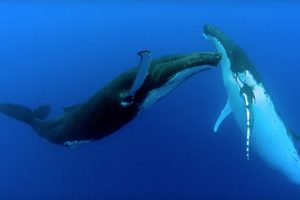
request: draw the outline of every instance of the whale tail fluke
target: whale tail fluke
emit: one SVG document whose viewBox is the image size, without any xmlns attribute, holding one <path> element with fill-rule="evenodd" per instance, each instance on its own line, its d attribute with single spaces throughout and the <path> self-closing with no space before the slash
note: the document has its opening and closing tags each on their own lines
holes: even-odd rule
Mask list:
<svg viewBox="0 0 300 200">
<path fill-rule="evenodd" d="M 0 113 L 2 113 L 19 121 L 32 125 L 33 121 L 36 119 L 40 120 L 44 120 L 49 114 L 51 110 L 51 106 L 49 105 L 47 105 L 41 106 L 33 110 L 27 107 L 21 105 L 6 103 L 2 103 L 4 104 L 0 104 Z"/>
</svg>

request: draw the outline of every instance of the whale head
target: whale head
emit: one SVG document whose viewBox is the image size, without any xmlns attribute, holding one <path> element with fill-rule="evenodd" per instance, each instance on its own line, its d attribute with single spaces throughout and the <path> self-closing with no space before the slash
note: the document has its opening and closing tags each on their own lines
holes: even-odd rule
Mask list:
<svg viewBox="0 0 300 200">
<path fill-rule="evenodd" d="M 244 50 L 237 45 L 226 35 L 222 31 L 215 27 L 210 25 L 205 25 L 203 29 L 203 36 L 207 39 L 213 42 L 217 48 L 220 53 L 221 51 L 223 58 L 223 62 L 228 62 L 221 67 L 228 67 L 233 76 L 243 83 L 251 87 L 257 84 L 261 83 L 261 79 L 255 68 L 253 64 Z"/>
<path fill-rule="evenodd" d="M 208 70 L 216 67 L 221 59 L 221 55 L 218 53 L 206 52 L 208 53 L 203 52 L 199 53 L 195 53 L 183 55 L 175 55 L 162 57 L 157 59 L 153 60 L 149 68 L 149 72 L 146 80 L 143 86 L 137 94 L 137 99 L 140 99 L 140 106 L 141 110 L 147 109 L 153 104 L 168 94 L 176 88 L 183 82 L 190 77 L 202 71 Z"/>
</svg>

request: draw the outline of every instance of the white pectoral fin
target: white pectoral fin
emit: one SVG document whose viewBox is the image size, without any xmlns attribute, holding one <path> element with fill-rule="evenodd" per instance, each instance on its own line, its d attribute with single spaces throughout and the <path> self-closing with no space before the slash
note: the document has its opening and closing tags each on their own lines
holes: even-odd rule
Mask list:
<svg viewBox="0 0 300 200">
<path fill-rule="evenodd" d="M 221 113 L 218 118 L 214 126 L 214 132 L 217 132 L 219 127 L 222 122 L 232 111 L 231 107 L 228 100 L 227 101 L 227 102 Z"/>
<path fill-rule="evenodd" d="M 140 62 L 137 74 L 133 83 L 128 93 L 121 102 L 122 107 L 126 107 L 132 104 L 133 102 L 133 98 L 138 90 L 142 87 L 146 79 L 148 72 L 149 67 L 151 63 L 152 58 L 151 56 L 151 52 L 147 50 L 143 50 L 145 51 L 138 52 L 138 54 L 140 57 Z"/>
<path fill-rule="evenodd" d="M 128 96 L 134 96 L 136 92 L 140 89 L 144 82 L 148 73 L 148 69 L 151 63 L 151 52 L 147 50 L 143 50 L 145 51 L 138 52 L 138 54 L 140 57 L 139 71 L 138 72 L 135 79 L 133 84 L 129 92 L 128 91 Z"/>
</svg>

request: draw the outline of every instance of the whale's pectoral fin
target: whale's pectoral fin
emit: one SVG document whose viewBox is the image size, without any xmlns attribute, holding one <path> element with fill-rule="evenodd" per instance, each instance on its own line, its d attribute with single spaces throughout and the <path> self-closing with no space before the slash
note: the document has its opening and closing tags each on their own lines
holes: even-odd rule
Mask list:
<svg viewBox="0 0 300 200">
<path fill-rule="evenodd" d="M 139 57 L 140 55 L 140 60 L 139 69 L 134 81 L 134 82 L 125 98 L 122 100 L 121 105 L 125 107 L 131 104 L 132 104 L 134 96 L 139 89 L 141 88 L 146 78 L 148 73 L 148 69 L 151 63 L 152 58 L 151 56 L 151 52 L 147 50 L 143 50 L 145 51 L 138 52 Z"/>
<path fill-rule="evenodd" d="M 143 50 L 145 51 L 138 52 L 138 54 L 140 57 L 139 71 L 138 72 L 135 78 L 134 82 L 127 95 L 128 96 L 134 96 L 136 92 L 140 89 L 144 82 L 148 73 L 148 69 L 150 65 L 151 61 L 151 52 L 147 50 Z"/>
<path fill-rule="evenodd" d="M 225 106 L 221 112 L 214 126 L 214 132 L 217 132 L 220 125 L 225 118 L 232 112 L 231 107 L 228 100 L 227 101 L 227 102 Z"/>
</svg>

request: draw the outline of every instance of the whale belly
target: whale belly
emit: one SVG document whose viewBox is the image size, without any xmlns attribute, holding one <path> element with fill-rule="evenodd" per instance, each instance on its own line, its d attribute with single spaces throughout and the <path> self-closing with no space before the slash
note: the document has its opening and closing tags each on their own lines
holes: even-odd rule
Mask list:
<svg viewBox="0 0 300 200">
<path fill-rule="evenodd" d="M 275 108 L 270 98 L 266 93 L 264 89 L 260 84 L 254 88 L 255 100 L 252 106 L 253 118 L 254 118 L 251 142 L 253 148 L 262 159 L 271 164 L 272 167 L 277 169 L 281 171 L 287 175 L 291 181 L 296 182 L 300 185 L 300 162 L 298 154 L 294 146 L 293 142 L 287 129 L 281 119 L 276 112 Z"/>
</svg>

